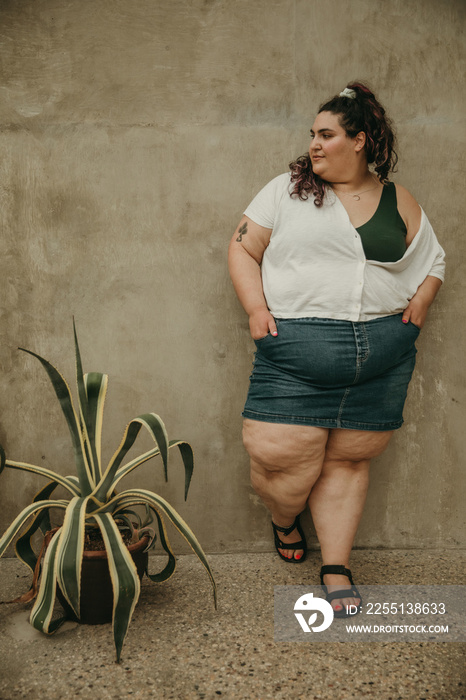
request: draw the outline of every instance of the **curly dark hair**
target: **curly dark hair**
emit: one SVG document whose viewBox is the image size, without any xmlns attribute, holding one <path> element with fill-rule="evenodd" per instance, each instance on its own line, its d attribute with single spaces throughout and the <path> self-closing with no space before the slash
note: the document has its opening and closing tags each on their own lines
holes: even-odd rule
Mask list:
<svg viewBox="0 0 466 700">
<path fill-rule="evenodd" d="M 368 164 L 375 163 L 375 171 L 380 182 L 385 183 L 389 173 L 394 171 L 398 158 L 394 149 L 395 137 L 391 123 L 384 109 L 368 86 L 360 82 L 352 82 L 346 86 L 357 94 L 354 98 L 339 95 L 335 96 L 320 106 L 318 113 L 326 111 L 338 115 L 340 123 L 350 138 L 354 138 L 362 130 L 366 136 L 365 151 Z M 310 195 L 314 195 L 314 204 L 318 207 L 322 206 L 327 182 L 312 172 L 312 163 L 308 152 L 290 163 L 291 181 L 295 183 L 291 195 L 306 201 Z"/>
</svg>

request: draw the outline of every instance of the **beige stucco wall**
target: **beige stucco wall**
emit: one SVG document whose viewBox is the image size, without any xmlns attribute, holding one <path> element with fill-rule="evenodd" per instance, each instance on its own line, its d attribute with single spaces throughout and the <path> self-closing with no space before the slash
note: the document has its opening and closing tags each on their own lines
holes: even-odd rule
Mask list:
<svg viewBox="0 0 466 700">
<path fill-rule="evenodd" d="M 464 547 L 465 458 L 464 305 L 464 40 L 465 4 L 460 0 L 129 0 L 4 0 L 0 5 L 1 47 L 0 81 L 1 309 L 0 439 L 9 457 L 71 471 L 72 455 L 65 423 L 40 363 L 16 350 L 20 345 L 46 356 L 73 382 L 72 314 L 76 317 L 85 370 L 107 371 L 111 375 L 103 451 L 110 458 L 128 421 L 137 414 L 154 410 L 165 419 L 170 437 L 190 440 L 198 460 L 188 503 L 182 503 L 182 466 L 174 458 L 167 486 L 163 482 L 161 465 L 146 466 L 133 482 L 158 491 L 180 509 L 209 552 L 270 549 L 268 515 L 249 487 L 247 459 L 241 444 L 241 413 L 253 351 L 246 318 L 235 297 L 227 274 L 226 247 L 238 220 L 254 193 L 307 147 L 309 128 L 319 103 L 356 78 L 369 80 L 398 127 L 400 163 L 396 179 L 409 188 L 426 210 L 448 254 L 448 277 L 419 340 L 418 365 L 406 409 L 406 422 L 384 455 L 375 460 L 367 507 L 357 539 L 359 547 Z M 28 475 L 8 470 L 0 478 L 0 531 L 44 482 Z M 151 445 L 144 436 L 141 451 Z"/>
</svg>

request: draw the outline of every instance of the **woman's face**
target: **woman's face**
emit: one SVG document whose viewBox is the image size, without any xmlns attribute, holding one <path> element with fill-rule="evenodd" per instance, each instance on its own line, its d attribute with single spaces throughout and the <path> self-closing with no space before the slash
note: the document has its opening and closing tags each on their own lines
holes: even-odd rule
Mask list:
<svg viewBox="0 0 466 700">
<path fill-rule="evenodd" d="M 338 115 L 328 112 L 321 112 L 317 116 L 311 130 L 311 140 L 309 152 L 311 159 L 313 172 L 318 175 L 324 180 L 331 183 L 344 182 L 352 178 L 359 167 L 366 137 L 362 131 L 354 139 L 348 136 L 340 123 Z"/>
</svg>

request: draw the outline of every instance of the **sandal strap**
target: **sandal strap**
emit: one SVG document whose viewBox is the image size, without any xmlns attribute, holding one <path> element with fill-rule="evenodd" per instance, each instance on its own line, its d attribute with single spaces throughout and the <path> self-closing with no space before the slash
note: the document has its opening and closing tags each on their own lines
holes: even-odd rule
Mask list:
<svg viewBox="0 0 466 700">
<path fill-rule="evenodd" d="M 279 526 L 272 522 L 272 527 L 273 525 L 274 530 L 278 531 L 286 535 L 289 535 L 299 524 L 299 514 L 295 519 L 293 523 L 289 527 L 285 527 Z"/>
<path fill-rule="evenodd" d="M 281 549 L 290 550 L 305 549 L 307 543 L 303 540 L 293 543 L 286 543 L 282 542 L 277 536 L 277 541 L 276 546 Z"/>
<path fill-rule="evenodd" d="M 352 587 L 354 584 L 352 577 L 351 571 L 342 565 L 323 565 L 320 572 L 321 585 L 324 585 L 323 579 L 326 574 L 337 574 L 346 576 L 349 580 Z"/>
<path fill-rule="evenodd" d="M 335 599 L 350 598 L 359 598 L 361 601 L 361 596 L 359 593 L 357 588 L 354 586 L 350 589 L 342 589 L 334 591 L 330 593 L 326 593 L 326 599 L 328 603 Z"/>
</svg>

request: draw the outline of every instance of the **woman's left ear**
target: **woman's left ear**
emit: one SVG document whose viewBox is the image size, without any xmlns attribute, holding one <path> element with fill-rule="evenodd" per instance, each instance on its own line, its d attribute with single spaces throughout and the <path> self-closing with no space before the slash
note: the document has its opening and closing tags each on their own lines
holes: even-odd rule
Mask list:
<svg viewBox="0 0 466 700">
<path fill-rule="evenodd" d="M 366 142 L 366 136 L 365 132 L 362 131 L 357 134 L 355 138 L 356 146 L 355 150 L 357 152 L 361 151 L 364 147 Z"/>
</svg>

